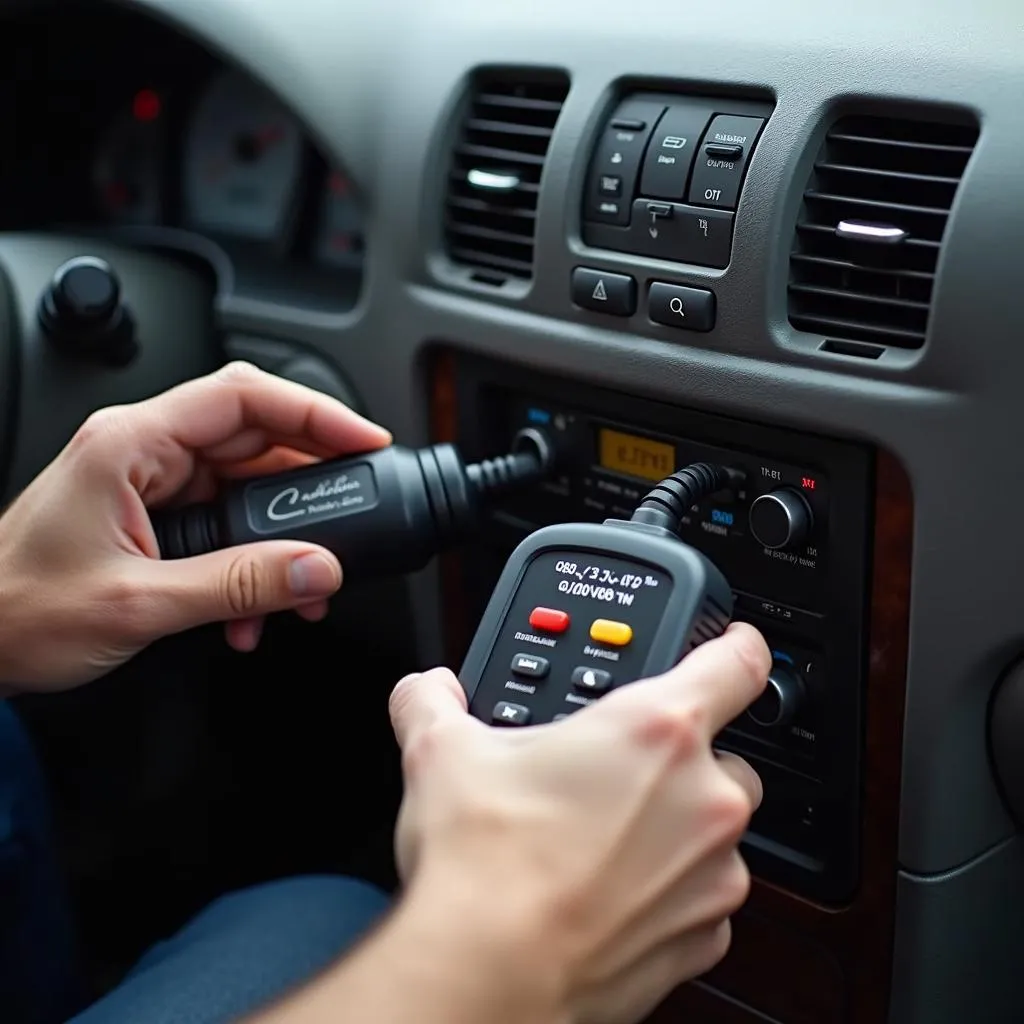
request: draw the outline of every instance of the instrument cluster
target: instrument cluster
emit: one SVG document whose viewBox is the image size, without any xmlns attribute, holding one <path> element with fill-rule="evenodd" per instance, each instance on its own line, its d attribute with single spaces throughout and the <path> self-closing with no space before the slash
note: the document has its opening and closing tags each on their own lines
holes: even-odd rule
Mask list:
<svg viewBox="0 0 1024 1024">
<path fill-rule="evenodd" d="M 341 171 L 316 159 L 300 125 L 273 95 L 239 70 L 222 68 L 205 83 L 187 109 L 173 109 L 187 99 L 142 83 L 110 117 L 98 138 L 90 175 L 96 214 L 107 223 L 126 225 L 172 224 L 226 243 L 253 243 L 284 253 L 300 249 L 317 264 L 355 270 L 361 262 L 364 241 L 361 212 L 349 178 Z M 173 134 L 177 124 L 185 129 L 176 139 Z"/>
<path fill-rule="evenodd" d="M 0 56 L 11 73 L 0 86 L 0 117 L 10 126 L 8 151 L 0 165 L 0 230 L 73 230 L 88 234 L 126 235 L 161 246 L 188 243 L 190 237 L 215 244 L 231 263 L 234 290 L 245 295 L 325 308 L 349 308 L 358 300 L 366 245 L 361 199 L 343 167 L 327 159 L 292 112 L 253 76 L 161 26 L 119 7 L 64 8 L 58 22 L 48 21 L 43 10 L 29 14 L 0 46 Z M 80 45 L 87 33 L 93 46 Z"/>
</svg>

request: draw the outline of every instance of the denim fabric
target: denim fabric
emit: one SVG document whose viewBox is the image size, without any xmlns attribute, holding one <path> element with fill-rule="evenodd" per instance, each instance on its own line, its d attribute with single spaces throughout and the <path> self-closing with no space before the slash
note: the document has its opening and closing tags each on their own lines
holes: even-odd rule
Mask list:
<svg viewBox="0 0 1024 1024">
<path fill-rule="evenodd" d="M 388 908 L 388 896 L 370 885 L 348 878 L 309 876 L 270 883 L 223 897 L 205 910 L 175 936 L 151 949 L 118 988 L 75 1018 L 72 1024 L 222 1024 L 264 1005 L 316 974 L 369 930 Z"/>
<path fill-rule="evenodd" d="M 80 1003 L 81 990 L 75 972 L 76 957 L 71 922 L 61 878 L 55 862 L 45 782 L 26 733 L 10 705 L 0 700 L 0 1019 L 6 1024 L 49 1024 L 64 1020 Z"/>
<path fill-rule="evenodd" d="M 144 956 L 118 988 L 73 1018 L 74 1024 L 221 1024 L 266 1004 L 313 975 L 346 950 L 388 910 L 389 897 L 369 884 L 344 877 L 309 876 L 268 883 L 223 897 L 208 907 L 174 936 L 156 946 Z M 5 1024 L 60 1024 L 83 1005 L 70 917 L 54 855 L 44 780 L 26 734 L 10 706 L 0 701 L 0 1020 Z"/>
</svg>

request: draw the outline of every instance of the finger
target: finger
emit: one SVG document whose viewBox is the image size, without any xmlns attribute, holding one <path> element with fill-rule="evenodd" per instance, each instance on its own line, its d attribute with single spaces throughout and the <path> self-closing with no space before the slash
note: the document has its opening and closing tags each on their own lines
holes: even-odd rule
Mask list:
<svg viewBox="0 0 1024 1024">
<path fill-rule="evenodd" d="M 725 774 L 741 788 L 749 799 L 752 811 L 756 811 L 763 799 L 763 787 L 760 777 L 750 764 L 742 758 L 729 752 L 720 751 L 715 753 L 718 765 Z"/>
<path fill-rule="evenodd" d="M 232 363 L 212 375 L 183 384 L 148 401 L 152 415 L 163 421 L 169 434 L 185 448 L 196 450 L 211 449 L 254 427 L 280 437 L 304 438 L 336 453 L 382 447 L 391 441 L 390 433 L 327 395 L 264 372 L 246 363 Z"/>
<path fill-rule="evenodd" d="M 292 449 L 274 447 L 252 460 L 222 465 L 213 465 L 203 460 L 196 464 L 191 477 L 182 490 L 170 497 L 170 501 L 158 501 L 149 496 L 146 506 L 153 508 L 170 506 L 175 507 L 213 501 L 219 492 L 222 483 L 227 480 L 245 479 L 258 476 L 275 474 L 320 461 L 315 457 Z"/>
<path fill-rule="evenodd" d="M 205 460 L 214 464 L 242 462 L 257 458 L 276 448 L 284 448 L 303 452 L 317 459 L 331 458 L 338 456 L 338 451 L 307 437 L 301 436 L 286 436 L 271 434 L 261 428 L 252 428 L 243 431 L 224 442 L 202 450 L 202 456 Z"/>
<path fill-rule="evenodd" d="M 731 925 L 727 919 L 693 930 L 651 949 L 637 962 L 631 962 L 606 986 L 602 986 L 593 1004 L 584 1007 L 584 1018 L 592 1024 L 616 1024 L 620 1021 L 646 1019 L 671 991 L 681 984 L 706 973 L 727 954 L 731 941 Z"/>
<path fill-rule="evenodd" d="M 298 615 L 306 621 L 313 623 L 322 621 L 327 615 L 329 610 L 329 606 L 327 601 L 318 601 L 308 604 L 299 606 L 295 609 Z"/>
<path fill-rule="evenodd" d="M 70 447 L 83 450 L 85 456 L 103 464 L 110 462 L 112 452 L 122 453 L 132 464 L 133 484 L 147 506 L 156 506 L 171 499 L 187 484 L 194 471 L 195 453 L 218 447 L 236 435 L 251 430 L 263 431 L 269 438 L 279 437 L 303 440 L 303 445 L 338 456 L 346 452 L 375 450 L 390 443 L 392 435 L 330 397 L 266 373 L 244 363 L 234 363 L 215 374 L 189 382 L 146 401 L 105 411 Z"/>
<path fill-rule="evenodd" d="M 211 501 L 216 497 L 219 489 L 219 479 L 212 467 L 204 463 L 197 463 L 191 477 L 182 490 L 172 496 L 170 503 L 176 507 L 196 503 Z"/>
<path fill-rule="evenodd" d="M 155 637 L 177 632 L 209 622 L 249 619 L 310 604 L 331 596 L 341 586 L 342 572 L 337 559 L 324 549 L 312 545 L 286 541 L 266 541 L 217 551 L 187 559 L 164 561 L 146 561 L 139 570 L 148 593 L 149 622 L 146 627 Z"/>
<path fill-rule="evenodd" d="M 680 883 L 664 897 L 663 906 L 658 907 L 661 939 L 667 940 L 690 931 L 712 925 L 734 914 L 741 909 L 749 897 L 751 882 L 749 869 L 735 845 L 730 845 L 709 856 L 683 877 Z"/>
<path fill-rule="evenodd" d="M 727 841 L 718 839 L 708 842 L 706 835 L 680 834 L 680 827 L 664 822 L 659 835 L 637 835 L 631 838 L 631 845 L 654 841 L 665 849 L 665 843 L 675 835 L 679 848 L 653 864 L 637 859 L 633 863 L 637 869 L 646 862 L 647 868 L 637 873 L 632 895 L 637 911 L 621 930 L 613 951 L 605 952 L 621 963 L 638 962 L 649 950 L 716 923 L 738 911 L 749 897 L 751 882 L 750 871 L 737 849 L 738 835 Z M 597 974 L 615 965 L 602 965 L 599 958 L 591 965 Z"/>
<path fill-rule="evenodd" d="M 280 473 L 291 469 L 308 466 L 322 460 L 317 456 L 291 448 L 282 446 L 271 448 L 254 458 L 235 462 L 216 464 L 215 473 L 220 480 L 235 480 Z"/>
<path fill-rule="evenodd" d="M 741 714 L 763 692 L 772 663 L 771 654 L 761 634 L 751 626 L 744 623 L 733 623 L 720 638 L 701 644 L 678 665 L 661 676 L 639 682 L 617 692 L 621 701 L 652 703 L 662 708 L 683 707 L 700 707 L 706 712 L 709 735 L 714 735 Z"/>
<path fill-rule="evenodd" d="M 250 653 L 257 648 L 262 635 L 265 621 L 262 617 L 236 620 L 225 623 L 225 635 L 227 642 L 232 648 L 240 653 Z"/>
<path fill-rule="evenodd" d="M 389 703 L 389 711 L 394 731 L 400 747 L 405 748 L 431 727 L 442 721 L 467 718 L 467 703 L 465 693 L 454 674 L 444 668 L 437 668 L 425 673 L 407 676 L 398 683 L 392 692 Z"/>
</svg>

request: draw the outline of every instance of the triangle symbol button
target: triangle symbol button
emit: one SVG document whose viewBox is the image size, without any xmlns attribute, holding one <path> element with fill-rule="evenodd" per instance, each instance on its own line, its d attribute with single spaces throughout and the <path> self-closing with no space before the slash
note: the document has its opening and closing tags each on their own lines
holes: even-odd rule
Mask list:
<svg viewBox="0 0 1024 1024">
<path fill-rule="evenodd" d="M 601 301 L 607 301 L 608 297 L 603 279 L 599 278 L 596 286 L 593 291 L 592 298 Z"/>
</svg>

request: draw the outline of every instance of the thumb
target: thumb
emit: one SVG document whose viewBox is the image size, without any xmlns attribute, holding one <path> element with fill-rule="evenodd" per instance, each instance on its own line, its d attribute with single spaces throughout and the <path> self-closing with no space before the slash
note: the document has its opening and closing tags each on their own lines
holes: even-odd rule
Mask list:
<svg viewBox="0 0 1024 1024">
<path fill-rule="evenodd" d="M 436 668 L 425 673 L 406 676 L 395 687 L 389 700 L 389 710 L 394 731 L 400 747 L 405 748 L 417 737 L 441 721 L 467 718 L 467 704 L 465 692 L 454 674 L 446 668 Z"/>
<path fill-rule="evenodd" d="M 286 541 L 266 541 L 233 547 L 186 559 L 149 562 L 150 583 L 158 599 L 161 632 L 169 634 L 208 623 L 256 617 L 293 608 L 329 597 L 339 589 L 342 579 L 340 563 L 329 551 L 313 545 Z"/>
</svg>

